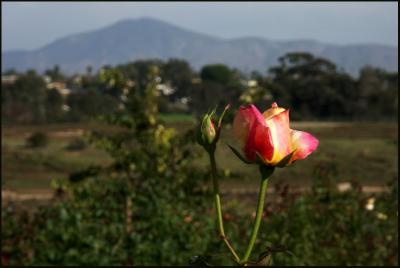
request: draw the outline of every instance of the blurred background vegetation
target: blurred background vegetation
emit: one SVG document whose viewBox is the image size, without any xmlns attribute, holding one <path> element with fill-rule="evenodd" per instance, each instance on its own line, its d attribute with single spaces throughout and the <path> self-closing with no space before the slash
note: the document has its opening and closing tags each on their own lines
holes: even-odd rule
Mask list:
<svg viewBox="0 0 400 268">
<path fill-rule="evenodd" d="M 256 168 L 242 163 L 227 149 L 226 143 L 235 144 L 230 125 L 235 111 L 241 104 L 254 103 L 263 111 L 275 101 L 281 106 L 290 109 L 291 127 L 310 132 L 321 141 L 318 150 L 308 158 L 287 168 L 277 170 L 272 179 L 260 234 L 251 260 L 257 264 L 290 265 L 398 265 L 398 124 L 398 74 L 366 66 L 357 78 L 338 70 L 332 62 L 306 53 L 283 54 L 277 65 L 264 74 L 255 72 L 247 75 L 221 64 L 207 65 L 196 73 L 187 62 L 178 59 L 137 61 L 119 66 L 105 66 L 95 74 L 89 65 L 86 73 L 66 76 L 57 66 L 41 75 L 32 70 L 22 74 L 11 70 L 3 73 L 2 87 L 2 265 L 142 265 L 233 264 L 216 231 L 207 157 L 195 142 L 194 132 L 200 116 L 216 105 L 221 110 L 228 102 L 233 105 L 226 118 L 217 154 L 217 161 L 221 183 L 223 211 L 228 237 L 242 255 L 253 219 L 259 181 Z"/>
<path fill-rule="evenodd" d="M 127 92 L 121 84 L 123 79 L 127 79 L 137 92 L 142 92 L 146 86 L 146 74 L 153 64 L 159 68 L 159 84 L 157 88 L 160 96 L 157 101 L 161 113 L 184 119 L 199 116 L 215 105 L 224 107 L 227 102 L 237 106 L 242 102 L 254 102 L 263 110 L 269 102 L 276 101 L 282 106 L 290 108 L 292 120 L 367 121 L 397 121 L 398 107 L 398 74 L 367 66 L 361 70 L 357 79 L 337 69 L 335 64 L 326 59 L 315 57 L 311 54 L 298 52 L 285 54 L 279 60 L 279 65 L 272 67 L 265 75 L 254 71 L 249 75 L 221 64 L 206 65 L 198 72 L 194 71 L 185 60 L 173 59 L 166 62 L 159 60 L 138 61 L 113 67 L 105 66 L 96 73 L 92 73 L 92 69 L 89 65 L 85 74 L 64 75 L 57 65 L 52 69 L 45 71 L 45 75 L 40 75 L 31 70 L 24 73 L 18 73 L 13 70 L 8 70 L 3 74 L 2 91 L 2 124 L 18 124 L 73 122 L 87 121 L 99 115 L 108 115 L 120 109 Z"/>
</svg>

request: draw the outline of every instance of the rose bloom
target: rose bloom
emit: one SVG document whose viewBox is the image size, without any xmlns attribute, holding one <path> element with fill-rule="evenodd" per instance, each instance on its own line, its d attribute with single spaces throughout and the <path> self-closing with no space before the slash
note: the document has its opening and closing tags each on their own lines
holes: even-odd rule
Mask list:
<svg viewBox="0 0 400 268">
<path fill-rule="evenodd" d="M 271 107 L 262 114 L 259 111 L 254 105 L 242 106 L 236 114 L 233 125 L 235 136 L 241 141 L 245 157 L 248 162 L 255 163 L 259 157 L 265 165 L 272 166 L 282 165 L 286 166 L 297 160 L 306 158 L 310 154 L 317 148 L 319 141 L 309 133 L 290 129 L 289 124 L 289 110 L 280 107 L 274 102 Z"/>
</svg>

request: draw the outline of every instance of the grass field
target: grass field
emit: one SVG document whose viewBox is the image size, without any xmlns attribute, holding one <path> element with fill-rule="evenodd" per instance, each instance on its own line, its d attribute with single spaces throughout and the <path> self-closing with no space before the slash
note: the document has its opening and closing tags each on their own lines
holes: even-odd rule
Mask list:
<svg viewBox="0 0 400 268">
<path fill-rule="evenodd" d="M 321 141 L 317 151 L 306 160 L 297 162 L 291 167 L 276 170 L 272 183 L 287 183 L 294 186 L 301 186 L 308 185 L 313 175 L 314 170 L 318 167 L 329 169 L 337 181 L 357 181 L 365 185 L 382 185 L 394 177 L 398 177 L 398 127 L 396 123 L 347 123 L 325 122 L 295 122 L 290 125 L 294 129 L 309 131 Z M 105 152 L 91 146 L 79 151 L 69 151 L 64 148 L 75 138 L 84 136 L 86 131 L 93 129 L 111 131 L 116 131 L 107 126 L 96 123 L 83 124 L 63 124 L 55 125 L 2 127 L 2 188 L 19 192 L 45 191 L 51 189 L 50 184 L 52 179 L 66 179 L 70 173 L 94 164 L 107 165 L 111 160 Z M 239 148 L 232 135 L 232 129 L 228 126 L 223 129 L 221 142 L 217 151 L 217 160 L 219 167 L 225 175 L 222 185 L 222 189 L 258 189 L 258 174 L 257 167 L 247 165 L 238 160 L 226 145 L 226 142 Z M 30 149 L 25 146 L 25 140 L 33 131 L 41 131 L 46 133 L 51 141 L 44 149 Z M 171 118 L 163 118 L 167 124 L 180 130 L 189 128 L 195 124 L 192 118 L 176 115 Z M 208 168 L 208 162 L 205 154 L 198 164 Z"/>
<path fill-rule="evenodd" d="M 74 138 L 83 136 L 88 129 L 102 129 L 104 126 L 93 124 L 68 124 L 66 125 L 26 126 L 2 127 L 2 188 L 25 192 L 33 190 L 45 190 L 50 189 L 50 184 L 52 179 L 63 179 L 67 178 L 69 173 L 79 170 L 89 165 L 98 164 L 105 165 L 111 161 L 107 154 L 103 151 L 90 146 L 80 151 L 72 151 L 66 150 L 66 147 Z M 46 147 L 37 149 L 26 148 L 25 144 L 26 138 L 35 131 L 41 131 L 47 134 L 49 138 L 49 143 Z"/>
</svg>

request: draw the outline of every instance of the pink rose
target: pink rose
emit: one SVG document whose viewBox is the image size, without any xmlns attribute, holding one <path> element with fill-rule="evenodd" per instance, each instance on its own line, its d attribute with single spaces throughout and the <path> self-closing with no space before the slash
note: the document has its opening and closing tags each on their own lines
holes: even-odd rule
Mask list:
<svg viewBox="0 0 400 268">
<path fill-rule="evenodd" d="M 271 107 L 262 114 L 258 110 L 254 105 L 242 106 L 236 114 L 233 125 L 235 136 L 242 142 L 244 154 L 247 161 L 253 163 L 257 161 L 257 154 L 263 163 L 269 166 L 285 166 L 290 164 L 297 160 L 306 158 L 310 154 L 317 148 L 319 141 L 309 133 L 290 129 L 289 124 L 289 110 L 280 107 L 274 102 Z"/>
</svg>

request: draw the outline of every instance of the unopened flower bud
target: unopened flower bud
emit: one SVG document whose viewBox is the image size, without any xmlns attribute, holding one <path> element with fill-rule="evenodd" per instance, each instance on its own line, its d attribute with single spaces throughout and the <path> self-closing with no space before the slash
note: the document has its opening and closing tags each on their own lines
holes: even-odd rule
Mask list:
<svg viewBox="0 0 400 268">
<path fill-rule="evenodd" d="M 211 118 L 212 114 L 206 114 L 203 118 L 201 128 L 201 133 L 202 139 L 204 144 L 212 144 L 216 136 L 216 132 L 214 124 Z"/>
<path fill-rule="evenodd" d="M 218 142 L 221 130 L 222 120 L 227 110 L 229 109 L 230 105 L 227 105 L 219 118 L 217 122 L 217 125 L 215 126 L 212 120 L 212 118 L 215 113 L 216 108 L 212 111 L 204 115 L 201 125 L 198 130 L 197 135 L 198 143 L 203 146 L 206 150 L 206 151 L 211 152 L 215 151 L 216 145 L 217 141 Z"/>
</svg>

